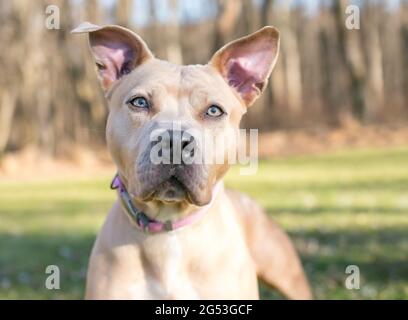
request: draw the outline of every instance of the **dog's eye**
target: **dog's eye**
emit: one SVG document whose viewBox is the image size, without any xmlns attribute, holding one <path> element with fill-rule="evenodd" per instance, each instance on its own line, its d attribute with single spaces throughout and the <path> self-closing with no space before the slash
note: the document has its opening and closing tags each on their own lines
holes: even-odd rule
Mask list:
<svg viewBox="0 0 408 320">
<path fill-rule="evenodd" d="M 208 109 L 206 113 L 207 116 L 214 117 L 219 117 L 221 116 L 225 113 L 219 106 L 215 105 L 211 105 Z"/>
<path fill-rule="evenodd" d="M 149 108 L 149 104 L 146 98 L 142 97 L 135 97 L 128 100 L 127 104 L 134 108 L 147 109 Z"/>
</svg>

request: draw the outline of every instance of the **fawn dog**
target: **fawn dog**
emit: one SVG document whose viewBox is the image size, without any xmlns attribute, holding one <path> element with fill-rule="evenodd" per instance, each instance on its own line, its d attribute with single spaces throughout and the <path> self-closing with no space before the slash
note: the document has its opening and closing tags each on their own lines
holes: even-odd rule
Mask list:
<svg viewBox="0 0 408 320">
<path fill-rule="evenodd" d="M 216 52 L 206 65 L 177 65 L 155 58 L 143 40 L 130 30 L 116 25 L 99 26 L 84 22 L 71 33 L 86 33 L 109 109 L 106 131 L 107 146 L 117 167 L 117 174 L 111 185 L 118 191 L 118 200 L 112 207 L 93 248 L 89 264 L 85 297 L 89 299 L 259 299 L 258 277 L 290 299 L 310 299 L 311 293 L 298 256 L 289 238 L 264 212 L 255 202 L 245 195 L 223 188 L 222 179 L 230 165 L 227 159 L 224 163 L 203 161 L 199 163 L 186 161 L 163 163 L 152 161 L 152 152 L 159 148 L 158 155 L 165 158 L 178 147 L 181 152 L 193 156 L 199 154 L 200 146 L 193 134 L 184 139 L 184 133 L 193 130 L 209 133 L 213 140 L 230 137 L 237 131 L 242 116 L 263 91 L 277 59 L 279 48 L 279 31 L 269 25 L 250 35 L 229 43 Z M 215 154 L 227 155 L 231 144 L 217 144 Z M 154 132 L 166 133 L 159 139 L 152 138 Z M 178 123 L 178 129 L 168 127 L 168 123 Z"/>
</svg>

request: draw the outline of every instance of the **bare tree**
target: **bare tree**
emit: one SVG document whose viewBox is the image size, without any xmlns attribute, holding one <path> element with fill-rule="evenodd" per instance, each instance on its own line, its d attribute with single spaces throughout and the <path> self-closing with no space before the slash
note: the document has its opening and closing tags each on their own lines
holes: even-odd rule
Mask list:
<svg viewBox="0 0 408 320">
<path fill-rule="evenodd" d="M 170 4 L 169 19 L 168 27 L 166 29 L 166 38 L 167 46 L 166 51 L 168 60 L 174 63 L 179 64 L 183 64 L 183 59 L 181 47 L 180 30 L 180 23 L 178 15 L 178 0 L 170 0 Z"/>
<path fill-rule="evenodd" d="M 384 104 L 384 92 L 383 71 L 383 56 L 380 41 L 380 19 L 381 9 L 378 4 L 374 6 L 372 3 L 367 5 L 366 27 L 367 29 L 366 43 L 368 63 L 367 68 L 367 80 L 365 98 L 366 104 L 365 120 L 376 119 L 380 110 Z"/>
<path fill-rule="evenodd" d="M 288 107 L 289 107 L 293 116 L 300 113 L 302 105 L 302 92 L 301 71 L 299 51 L 296 35 L 291 24 L 291 11 L 290 9 L 292 2 L 291 0 L 283 2 L 280 17 L 282 25 L 281 30 L 281 42 L 282 54 L 285 64 L 286 91 Z"/>
<path fill-rule="evenodd" d="M 333 8 L 337 23 L 337 32 L 340 43 L 341 55 L 343 63 L 348 71 L 350 80 L 349 87 L 349 92 L 351 93 L 352 109 L 353 114 L 357 119 L 361 120 L 363 119 L 366 107 L 365 96 L 364 92 L 366 69 L 364 62 L 363 53 L 361 46 L 361 42 L 359 38 L 359 32 L 356 30 L 347 30 L 345 26 L 345 12 L 348 1 L 346 0 L 336 0 L 334 3 Z"/>
<path fill-rule="evenodd" d="M 130 22 L 133 5 L 133 0 L 121 0 L 116 3 L 116 21 L 119 25 L 124 26 L 130 26 Z"/>
<path fill-rule="evenodd" d="M 216 20 L 215 26 L 214 41 L 213 50 L 215 51 L 219 49 L 223 45 L 231 38 L 238 19 L 240 15 L 241 11 L 242 5 L 240 1 L 232 0 L 218 0 L 218 16 Z"/>
</svg>

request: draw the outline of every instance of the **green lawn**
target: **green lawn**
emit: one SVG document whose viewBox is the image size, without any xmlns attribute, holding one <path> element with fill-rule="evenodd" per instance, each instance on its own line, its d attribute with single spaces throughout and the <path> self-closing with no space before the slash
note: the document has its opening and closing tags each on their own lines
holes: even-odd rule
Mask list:
<svg viewBox="0 0 408 320">
<path fill-rule="evenodd" d="M 246 192 L 256 198 L 281 225 L 290 233 L 300 253 L 316 297 L 322 299 L 376 299 L 408 299 L 408 148 L 383 151 L 355 151 L 323 156 L 309 156 L 262 162 L 256 176 L 239 176 L 237 167 L 230 171 L 226 185 Z M 51 180 L 44 182 L 0 182 L 0 298 L 67 299 L 82 298 L 87 261 L 95 236 L 116 194 L 109 189 L 110 176 L 91 179 Z M 57 264 L 61 270 L 61 290 L 47 290 L 44 286 L 46 265 Z M 360 290 L 349 290 L 344 287 L 346 265 L 359 265 L 361 276 Z M 263 298 L 279 297 L 262 287 Z"/>
</svg>

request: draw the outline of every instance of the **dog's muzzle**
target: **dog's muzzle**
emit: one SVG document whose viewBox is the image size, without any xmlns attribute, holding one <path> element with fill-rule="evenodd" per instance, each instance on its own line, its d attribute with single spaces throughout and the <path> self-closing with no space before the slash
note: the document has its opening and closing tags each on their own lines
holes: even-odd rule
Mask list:
<svg viewBox="0 0 408 320">
<path fill-rule="evenodd" d="M 194 137 L 183 131 L 171 130 L 164 130 L 162 134 L 153 140 L 140 157 L 137 166 L 137 174 L 140 185 L 140 198 L 146 200 L 156 200 L 166 202 L 171 202 L 188 201 L 193 204 L 201 206 L 207 204 L 210 200 L 211 195 L 206 188 L 208 180 L 207 166 L 203 162 L 200 152 L 200 148 Z"/>
</svg>

